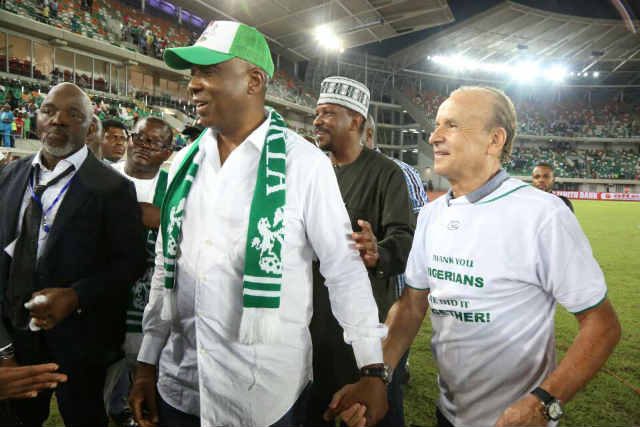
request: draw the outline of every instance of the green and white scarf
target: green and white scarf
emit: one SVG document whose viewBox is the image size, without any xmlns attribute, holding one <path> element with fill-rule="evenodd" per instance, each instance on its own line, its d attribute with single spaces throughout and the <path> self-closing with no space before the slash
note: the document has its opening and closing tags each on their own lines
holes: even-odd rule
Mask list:
<svg viewBox="0 0 640 427">
<path fill-rule="evenodd" d="M 256 183 L 249 215 L 243 282 L 243 311 L 239 333 L 239 341 L 246 344 L 263 343 L 274 343 L 281 340 L 281 333 L 279 312 L 282 281 L 282 262 L 281 253 L 284 240 L 284 210 L 286 190 L 286 160 L 285 121 L 275 110 L 271 110 L 268 129 L 258 165 Z M 161 318 L 167 320 L 174 318 L 176 313 L 175 284 L 175 275 L 186 200 L 199 168 L 202 157 L 199 147 L 204 131 L 189 149 L 168 187 L 161 210 L 161 223 L 165 276 L 165 289 Z"/>
</svg>

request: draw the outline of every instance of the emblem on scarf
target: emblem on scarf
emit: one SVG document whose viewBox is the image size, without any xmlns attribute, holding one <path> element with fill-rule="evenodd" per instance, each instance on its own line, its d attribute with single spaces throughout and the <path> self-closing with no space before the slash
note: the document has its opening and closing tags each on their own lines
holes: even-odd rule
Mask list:
<svg viewBox="0 0 640 427">
<path fill-rule="evenodd" d="M 284 237 L 284 209 L 280 207 L 274 212 L 273 225 L 267 217 L 262 217 L 259 221 L 257 226 L 260 237 L 254 237 L 251 242 L 251 247 L 260 251 L 260 255 L 259 266 L 262 271 L 273 274 L 282 274 L 282 263 L 279 254 L 282 252 L 280 250 L 274 251 L 275 245 L 279 245 L 280 248 L 283 243 Z"/>
<path fill-rule="evenodd" d="M 173 256 L 177 256 L 177 242 L 172 233 L 173 233 L 174 228 L 180 229 L 182 224 L 184 213 L 184 208 L 186 201 L 186 197 L 179 201 L 178 205 L 171 208 L 169 216 L 170 216 L 170 221 L 168 227 L 169 238 L 167 246 L 168 252 Z"/>
</svg>

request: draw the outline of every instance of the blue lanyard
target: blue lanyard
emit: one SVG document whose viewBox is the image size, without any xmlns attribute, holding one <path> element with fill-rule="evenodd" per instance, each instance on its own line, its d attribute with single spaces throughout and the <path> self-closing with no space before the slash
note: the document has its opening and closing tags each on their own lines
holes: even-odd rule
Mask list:
<svg viewBox="0 0 640 427">
<path fill-rule="evenodd" d="M 52 203 L 45 209 L 40 197 L 35 193 L 34 188 L 35 174 L 33 174 L 29 183 L 29 188 L 31 195 L 34 201 L 38 203 L 43 211 L 43 228 L 46 234 L 50 232 L 51 228 L 47 221 L 47 216 L 58 202 L 62 196 L 68 189 L 75 176 L 75 174 L 70 178 L 68 182 L 64 185 L 57 195 Z"/>
</svg>

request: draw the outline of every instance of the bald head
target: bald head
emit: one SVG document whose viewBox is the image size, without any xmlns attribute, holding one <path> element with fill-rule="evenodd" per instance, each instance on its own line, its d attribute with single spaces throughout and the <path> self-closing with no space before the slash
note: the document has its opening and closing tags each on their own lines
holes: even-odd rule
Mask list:
<svg viewBox="0 0 640 427">
<path fill-rule="evenodd" d="M 79 100 L 82 106 L 82 111 L 86 118 L 85 123 L 90 124 L 92 120 L 93 112 L 93 108 L 92 103 L 88 95 L 78 86 L 70 82 L 63 82 L 52 87 L 46 97 L 44 102 L 54 93 L 59 91 L 65 95 Z"/>
<path fill-rule="evenodd" d="M 95 127 L 91 126 L 92 116 L 92 106 L 89 98 L 79 87 L 71 83 L 63 83 L 53 87 L 43 101 L 38 111 L 37 120 L 37 128 L 43 147 L 43 152 L 50 156 L 50 160 L 64 158 L 84 146 L 87 138 L 95 132 Z"/>
</svg>

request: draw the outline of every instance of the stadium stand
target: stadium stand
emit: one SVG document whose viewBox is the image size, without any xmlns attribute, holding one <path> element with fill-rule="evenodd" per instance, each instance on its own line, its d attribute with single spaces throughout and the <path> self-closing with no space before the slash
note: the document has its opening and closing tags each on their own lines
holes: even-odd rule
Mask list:
<svg viewBox="0 0 640 427">
<path fill-rule="evenodd" d="M 631 104 L 613 100 L 601 104 L 587 105 L 583 102 L 550 102 L 532 99 L 515 103 L 518 114 L 519 130 L 520 134 L 544 136 L 585 137 L 612 138 L 627 138 L 640 136 L 640 104 Z M 422 108 L 428 120 L 434 120 L 438 106 L 447 98 L 432 91 L 421 92 L 405 88 L 405 93 L 417 107 Z"/>
<path fill-rule="evenodd" d="M 512 158 L 506 169 L 513 175 L 529 175 L 538 162 L 552 163 L 556 177 L 573 178 L 614 179 L 640 179 L 640 159 L 637 152 L 630 149 L 613 150 L 601 149 L 588 149 L 572 148 L 568 149 L 541 147 L 514 147 Z"/>
<path fill-rule="evenodd" d="M 44 10 L 50 9 L 49 0 L 7 0 L 5 8 L 10 11 L 59 28 L 66 29 L 90 38 L 104 41 L 157 58 L 162 58 L 163 51 L 167 47 L 187 45 L 193 37 L 193 32 L 169 19 L 150 8 L 144 13 L 136 9 L 134 4 L 112 0 L 108 1 L 100 0 L 95 2 L 91 11 L 81 0 L 61 0 L 58 4 L 58 12 L 54 15 Z M 28 71 L 30 64 L 15 64 Z"/>
</svg>

